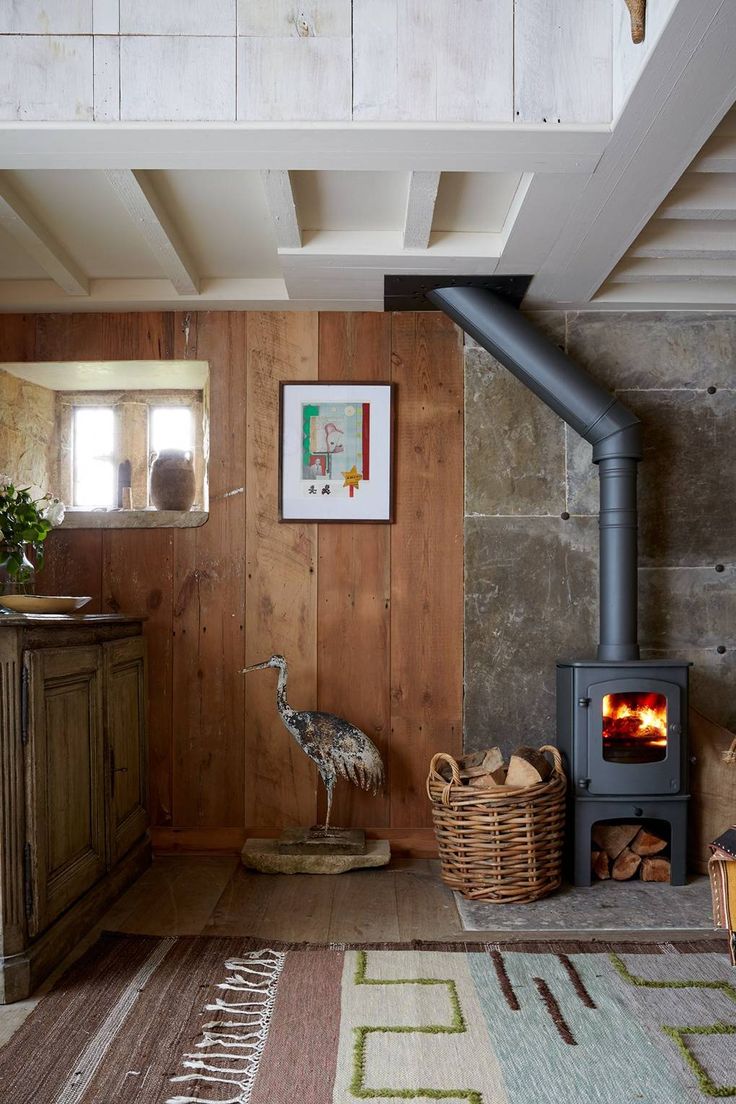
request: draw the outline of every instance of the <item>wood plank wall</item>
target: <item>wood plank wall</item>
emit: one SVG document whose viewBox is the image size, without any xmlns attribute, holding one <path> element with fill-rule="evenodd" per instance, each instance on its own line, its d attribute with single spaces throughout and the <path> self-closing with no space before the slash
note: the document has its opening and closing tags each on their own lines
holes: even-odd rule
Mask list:
<svg viewBox="0 0 736 1104">
<path fill-rule="evenodd" d="M 151 816 L 159 846 L 183 848 L 238 847 L 246 831 L 272 834 L 284 825 L 313 823 L 325 809 L 312 766 L 283 728 L 275 710 L 274 672 L 240 676 L 242 666 L 282 651 L 289 660 L 289 693 L 293 705 L 336 711 L 365 729 L 379 744 L 388 767 L 388 788 L 375 799 L 342 782 L 335 801 L 336 823 L 362 826 L 417 851 L 431 845 L 424 782 L 430 754 L 439 749 L 459 752 L 462 740 L 463 472 L 463 371 L 460 333 L 438 314 L 224 313 L 3 316 L 0 320 L 0 360 L 182 358 L 208 359 L 211 371 L 212 407 L 209 522 L 197 530 L 59 531 L 49 537 L 47 566 L 39 586 L 44 592 L 92 594 L 91 610 L 145 614 L 150 661 Z M 392 380 L 398 385 L 395 525 L 283 525 L 276 520 L 279 379 Z"/>
</svg>

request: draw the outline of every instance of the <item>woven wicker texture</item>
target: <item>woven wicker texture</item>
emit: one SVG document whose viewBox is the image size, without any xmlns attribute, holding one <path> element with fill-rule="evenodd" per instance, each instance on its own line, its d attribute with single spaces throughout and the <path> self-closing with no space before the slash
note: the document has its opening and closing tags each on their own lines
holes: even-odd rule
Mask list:
<svg viewBox="0 0 736 1104">
<path fill-rule="evenodd" d="M 432 758 L 426 791 L 432 803 L 434 826 L 439 848 L 443 882 L 469 899 L 519 903 L 537 900 L 560 886 L 565 814 L 566 778 L 558 749 L 546 744 L 540 750 L 552 756 L 554 769 L 549 781 L 522 788 L 501 786 L 491 791 L 479 791 L 461 784 L 457 762 L 450 754 L 438 753 Z M 437 769 L 442 762 L 448 764 L 452 773 L 452 782 L 446 782 Z"/>
</svg>

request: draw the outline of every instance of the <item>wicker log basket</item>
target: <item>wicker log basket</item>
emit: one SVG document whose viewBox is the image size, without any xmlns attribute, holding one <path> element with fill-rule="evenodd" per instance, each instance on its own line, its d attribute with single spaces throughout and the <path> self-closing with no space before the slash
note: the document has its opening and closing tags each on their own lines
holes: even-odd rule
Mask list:
<svg viewBox="0 0 736 1104">
<path fill-rule="evenodd" d="M 427 784 L 440 856 L 442 881 L 468 899 L 502 903 L 521 903 L 534 901 L 551 893 L 560 886 L 565 814 L 566 778 L 558 749 L 546 744 L 539 750 L 552 756 L 554 767 L 548 781 L 523 788 L 500 786 L 492 791 L 481 791 L 461 785 L 458 763 L 449 754 L 439 753 L 432 758 Z M 449 764 L 453 781 L 447 782 L 436 768 L 442 763 Z"/>
</svg>

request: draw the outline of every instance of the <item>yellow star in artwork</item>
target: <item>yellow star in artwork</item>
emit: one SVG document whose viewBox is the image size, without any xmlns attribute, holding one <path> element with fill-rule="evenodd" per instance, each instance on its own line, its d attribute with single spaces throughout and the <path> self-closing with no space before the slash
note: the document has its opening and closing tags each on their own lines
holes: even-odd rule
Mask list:
<svg viewBox="0 0 736 1104">
<path fill-rule="evenodd" d="M 343 487 L 350 487 L 352 492 L 352 488 L 358 488 L 360 481 L 362 478 L 362 473 L 358 472 L 356 466 L 355 465 L 348 471 L 343 471 L 344 481 Z"/>
</svg>

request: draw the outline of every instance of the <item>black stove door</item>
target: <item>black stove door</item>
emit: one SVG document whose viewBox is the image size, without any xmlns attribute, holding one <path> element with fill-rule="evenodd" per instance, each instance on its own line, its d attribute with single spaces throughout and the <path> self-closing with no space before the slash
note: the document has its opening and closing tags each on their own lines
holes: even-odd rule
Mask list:
<svg viewBox="0 0 736 1104">
<path fill-rule="evenodd" d="M 677 684 L 649 678 L 615 679 L 589 685 L 587 702 L 588 720 L 588 791 L 594 795 L 675 794 L 681 790 L 681 690 Z"/>
</svg>

